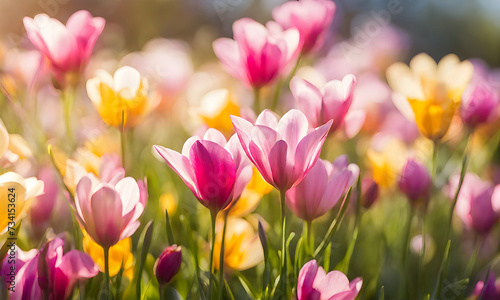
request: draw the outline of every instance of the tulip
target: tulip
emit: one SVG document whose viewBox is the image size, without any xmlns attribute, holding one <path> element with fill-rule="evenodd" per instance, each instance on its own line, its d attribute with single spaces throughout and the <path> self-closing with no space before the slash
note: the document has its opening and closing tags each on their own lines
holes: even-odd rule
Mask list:
<svg viewBox="0 0 500 300">
<path fill-rule="evenodd" d="M 103 70 L 96 71 L 96 77 L 87 81 L 87 92 L 90 99 L 104 122 L 111 126 L 117 127 L 123 124 L 128 128 L 136 126 L 159 104 L 160 98 L 155 95 L 148 95 L 148 84 L 146 79 L 142 77 L 136 69 L 126 66 L 117 69 L 113 76 Z"/>
<path fill-rule="evenodd" d="M 426 54 L 422 53 L 412 59 L 409 67 L 402 63 L 395 63 L 387 69 L 387 81 L 396 94 L 393 99 L 395 105 L 408 119 L 414 119 L 422 135 L 435 142 L 440 141 L 447 133 L 456 110 L 460 105 L 462 94 L 472 77 L 473 67 L 469 61 L 460 61 L 456 55 L 452 54 L 445 56 L 438 64 Z"/>
<path fill-rule="evenodd" d="M 42 292 L 38 284 L 38 276 L 37 272 L 39 255 L 38 250 L 34 249 L 26 252 L 15 246 L 15 262 L 14 262 L 16 270 L 14 271 L 15 275 L 12 275 L 11 268 L 12 266 L 11 261 L 8 257 L 3 260 L 1 275 L 4 276 L 8 287 L 14 287 L 13 289 L 9 289 L 10 299 L 13 300 L 42 300 Z"/>
<path fill-rule="evenodd" d="M 29 208 L 34 198 L 43 194 L 44 185 L 42 181 L 32 177 L 26 179 L 14 172 L 8 172 L 0 175 L 0 207 L 4 207 L 0 211 L 0 234 L 3 234 L 7 232 L 9 222 L 17 224 Z M 14 208 L 14 211 L 11 210 L 9 215 L 8 210 Z"/>
<path fill-rule="evenodd" d="M 44 182 L 44 193 L 41 195 L 35 198 L 30 208 L 29 214 L 31 223 L 33 226 L 33 230 L 43 233 L 46 229 L 45 223 L 49 221 L 57 201 L 58 201 L 60 192 L 59 188 L 59 184 L 52 168 L 44 167 L 39 170 L 38 177 Z"/>
<path fill-rule="evenodd" d="M 57 80 L 63 84 L 66 80 L 65 75 L 74 72 L 79 72 L 82 67 L 86 64 L 92 52 L 97 39 L 103 30 L 105 23 L 105 19 L 98 17 L 93 18 L 88 11 L 82 10 L 74 13 L 68 20 L 65 26 L 59 21 L 44 14 L 38 14 L 33 18 L 25 17 L 23 21 L 29 38 L 31 42 L 47 59 L 50 63 L 50 67 Z"/>
<path fill-rule="evenodd" d="M 460 111 L 463 123 L 472 128 L 490 121 L 497 113 L 497 108 L 500 100 L 497 93 L 493 89 L 487 85 L 473 84 L 466 89 L 462 97 L 462 103 Z"/>
<path fill-rule="evenodd" d="M 258 169 L 264 180 L 280 191 L 285 192 L 300 183 L 318 159 L 324 141 L 331 126 L 332 121 L 308 132 L 308 121 L 303 113 L 295 109 L 288 112 L 278 121 L 275 115 L 269 110 L 264 110 L 259 116 L 254 125 L 239 117 L 231 116 L 232 121 L 242 146 L 248 157 Z"/>
<path fill-rule="evenodd" d="M 368 208 L 375 203 L 378 198 L 379 194 L 379 186 L 373 179 L 369 178 L 364 178 L 361 182 L 361 205 L 366 208 Z"/>
<path fill-rule="evenodd" d="M 72 293 L 73 288 L 76 282 L 82 278 L 92 278 L 98 274 L 98 270 L 90 256 L 77 250 L 72 250 L 63 254 L 64 241 L 60 238 L 55 238 L 44 245 L 40 252 L 38 263 L 38 284 L 42 291 L 47 295 L 49 299 L 69 299 Z"/>
<path fill-rule="evenodd" d="M 234 22 L 233 26 L 234 40 L 227 38 L 221 38 L 216 40 L 213 44 L 213 48 L 216 55 L 221 61 L 223 65 L 230 74 L 244 83 L 246 86 L 258 89 L 272 82 L 283 73 L 291 61 L 295 58 L 299 43 L 299 32 L 294 28 L 283 31 L 274 26 L 278 24 L 269 23 L 267 28 L 253 20 L 248 18 L 244 18 Z"/>
<path fill-rule="evenodd" d="M 321 91 L 315 86 L 303 79 L 298 77 L 293 78 L 290 83 L 290 89 L 297 103 L 298 107 L 306 116 L 312 127 L 316 127 L 322 125 L 332 119 L 333 121 L 330 131 L 331 134 L 344 125 L 345 119 L 353 100 L 354 89 L 356 85 L 356 77 L 353 75 L 347 75 L 341 81 L 337 80 L 333 80 L 326 83 Z"/>
<path fill-rule="evenodd" d="M 104 182 L 100 182 L 93 176 L 87 175 L 82 178 L 77 185 L 75 199 L 75 204 L 77 212 L 76 216 L 81 225 L 87 232 L 92 239 L 106 250 L 117 243 L 121 240 L 131 236 L 137 229 L 141 223 L 138 220 L 144 210 L 147 197 L 147 190 L 145 184 L 140 180 L 137 181 L 130 177 L 121 179 L 117 178 L 109 183 Z"/>
<path fill-rule="evenodd" d="M 181 178 L 202 205 L 206 206 L 215 216 L 219 211 L 228 207 L 230 203 L 239 198 L 243 190 L 251 178 L 252 172 L 250 163 L 245 156 L 240 146 L 235 134 L 227 141 L 223 134 L 215 129 L 209 129 L 205 134 L 202 140 L 195 136 L 187 140 L 184 145 L 182 150 L 182 154 L 158 145 L 153 147 L 165 161 L 169 167 L 173 169 Z"/>
<path fill-rule="evenodd" d="M 229 90 L 225 89 L 217 89 L 205 94 L 201 100 L 201 105 L 196 111 L 202 120 L 208 127 L 217 129 L 224 133 L 232 134 L 234 130 L 230 119 L 230 115 L 240 115 L 240 108 L 235 102 Z"/>
<path fill-rule="evenodd" d="M 8 149 L 9 143 L 9 135 L 7 130 L 2 120 L 0 118 L 0 157 L 1 159 Z"/>
<path fill-rule="evenodd" d="M 497 281 L 496 276 L 493 271 L 490 271 L 486 283 L 483 281 L 479 281 L 476 285 L 472 294 L 473 298 L 471 299 L 481 300 L 479 299 L 490 300 L 496 300 L 500 299 L 500 281 Z"/>
<path fill-rule="evenodd" d="M 249 222 L 242 218 L 234 217 L 227 217 L 227 226 L 224 244 L 225 248 L 224 255 L 224 267 L 228 267 L 224 270 L 233 270 L 241 271 L 249 269 L 261 263 L 264 259 L 264 255 L 261 242 L 258 234 L 254 228 Z M 219 258 L 221 249 L 223 230 L 222 222 L 218 222 L 218 228 L 216 232 L 214 256 L 214 263 L 217 269 L 220 263 Z"/>
<path fill-rule="evenodd" d="M 7 256 L 3 259 L 3 263 L 0 270 L 0 276 L 5 282 L 7 288 L 14 284 L 18 286 L 19 281 L 20 277 L 18 275 L 23 266 L 28 263 L 36 257 L 38 253 L 38 249 L 33 249 L 29 251 L 24 251 L 20 249 L 16 244 L 14 247 L 8 249 Z M 14 266 L 14 270 L 10 269 Z"/>
<path fill-rule="evenodd" d="M 317 264 L 316 260 L 311 260 L 303 266 L 299 273 L 297 291 L 297 300 L 329 299 L 332 300 L 354 300 L 361 289 L 363 281 L 359 277 L 350 282 L 346 276 L 341 271 L 332 271 L 327 274 L 323 268 Z"/>
<path fill-rule="evenodd" d="M 456 204 L 456 214 L 463 222 L 467 228 L 475 230 L 478 234 L 487 234 L 497 223 L 500 216 L 497 207 L 500 199 L 496 195 L 496 189 L 488 182 L 483 181 L 476 175 L 472 173 L 467 173 L 464 178 L 463 183 L 458 196 Z M 448 191 L 450 199 L 454 199 L 459 182 L 459 173 L 451 178 Z"/>
<path fill-rule="evenodd" d="M 290 1 L 285 3 L 280 6 L 273 9 L 272 14 L 275 21 L 285 29 L 295 28 L 299 31 L 302 53 L 305 54 L 316 50 L 322 46 L 326 35 L 332 22 L 336 8 L 334 1 L 322 0 L 301 0 L 299 1 Z"/>
<path fill-rule="evenodd" d="M 399 187 L 402 192 L 406 195 L 411 203 L 415 204 L 420 201 L 427 202 L 428 198 L 429 200 L 432 185 L 432 181 L 430 176 L 425 166 L 420 163 L 415 159 L 411 158 L 406 163 L 401 172 L 399 180 Z"/>
<path fill-rule="evenodd" d="M 319 159 L 317 161 L 302 181 L 295 187 L 289 190 L 286 194 L 287 206 L 295 215 L 307 222 L 312 222 L 313 220 L 322 216 L 336 205 L 341 196 L 345 194 L 355 181 L 359 173 L 359 167 L 354 164 L 347 165 L 346 156 L 341 156 L 335 160 L 333 164 L 327 161 Z M 339 161 L 345 161 L 339 165 Z"/>
<path fill-rule="evenodd" d="M 132 253 L 132 241 L 130 237 L 121 240 L 116 244 L 109 248 L 109 273 L 111 277 L 116 276 L 123 267 L 123 275 L 132 280 L 134 265 L 134 257 Z M 105 272 L 104 257 L 104 249 L 94 241 L 92 239 L 85 230 L 82 230 L 83 236 L 82 243 L 84 252 L 88 254 L 96 264 L 99 271 L 103 273 Z"/>
<path fill-rule="evenodd" d="M 170 282 L 172 279 L 178 272 L 180 268 L 182 260 L 182 256 L 181 247 L 174 244 L 164 249 L 156 261 L 153 269 L 156 277 L 160 286 Z"/>
</svg>

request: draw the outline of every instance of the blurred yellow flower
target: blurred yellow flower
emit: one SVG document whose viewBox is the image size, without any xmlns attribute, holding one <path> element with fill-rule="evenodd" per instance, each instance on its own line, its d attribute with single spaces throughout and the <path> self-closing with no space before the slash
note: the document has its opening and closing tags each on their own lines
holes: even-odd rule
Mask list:
<svg viewBox="0 0 500 300">
<path fill-rule="evenodd" d="M 381 149 L 376 150 L 372 148 L 368 149 L 366 153 L 369 163 L 372 169 L 373 180 L 381 187 L 389 187 L 394 184 L 401 169 L 405 161 L 406 154 L 406 149 L 404 145 L 401 141 L 395 139 L 391 139 L 384 144 Z"/>
<path fill-rule="evenodd" d="M 119 135 L 115 131 L 112 130 L 89 139 L 85 141 L 84 146 L 90 151 L 99 157 L 105 154 L 112 153 L 121 154 L 121 147 Z"/>
<path fill-rule="evenodd" d="M 205 94 L 201 100 L 201 104 L 197 111 L 198 114 L 208 127 L 215 128 L 227 134 L 234 132 L 233 126 L 230 117 L 230 115 L 240 116 L 240 110 L 238 106 L 234 101 L 230 92 L 226 89 L 217 89 Z"/>
<path fill-rule="evenodd" d="M 230 207 L 229 214 L 235 217 L 243 217 L 254 211 L 257 207 L 262 197 L 274 188 L 266 182 L 264 180 L 258 171 L 254 166 L 253 171 L 252 177 L 250 181 L 243 191 L 240 197 L 236 203 Z"/>
<path fill-rule="evenodd" d="M 35 179 L 35 177 L 25 178 L 18 174 L 13 172 L 8 172 L 0 175 L 0 204 L 2 208 L 0 211 L 0 234 L 4 234 L 8 229 L 9 222 L 18 223 L 29 207 L 32 200 L 37 196 L 43 194 L 44 185 L 43 181 Z"/>
<path fill-rule="evenodd" d="M 244 219 L 233 217 L 228 217 L 226 222 L 228 222 L 226 231 L 225 242 L 224 260 L 225 270 L 246 270 L 251 268 L 263 261 L 264 257 L 261 243 L 258 235 L 250 223 Z M 216 269 L 219 269 L 223 224 L 223 218 L 220 218 L 216 225 L 216 237 L 215 241 L 213 262 Z"/>
<path fill-rule="evenodd" d="M 118 69 L 113 76 L 103 70 L 98 70 L 95 77 L 87 81 L 87 92 L 89 97 L 96 108 L 103 121 L 111 126 L 121 126 L 122 122 L 122 113 L 126 127 L 133 127 L 139 124 L 143 119 L 147 115 L 159 104 L 160 98 L 157 96 L 148 95 L 148 87 L 147 80 L 141 76 L 137 70 L 131 67 L 125 66 Z"/>
<path fill-rule="evenodd" d="M 110 276 L 114 276 L 118 274 L 123 265 L 124 270 L 123 275 L 124 276 L 131 280 L 133 276 L 134 257 L 131 251 L 132 249 L 132 242 L 130 236 L 129 238 L 123 239 L 109 249 L 109 268 Z M 104 273 L 104 252 L 102 247 L 93 241 L 83 228 L 82 230 L 83 236 L 83 249 L 93 260 L 97 265 L 100 271 Z"/>
<path fill-rule="evenodd" d="M 456 55 L 450 54 L 442 58 L 438 65 L 428 54 L 422 53 L 412 59 L 409 66 L 402 63 L 395 63 L 387 69 L 387 81 L 395 93 L 394 103 L 406 117 L 414 119 L 422 135 L 434 141 L 439 141 L 445 136 L 450 126 L 451 120 L 460 104 L 462 94 L 472 76 L 474 66 L 468 61 L 460 61 Z"/>
<path fill-rule="evenodd" d="M 172 215 L 176 212 L 178 206 L 178 202 L 176 197 L 171 193 L 166 192 L 168 193 L 164 193 L 161 195 L 159 200 L 161 209 L 161 213 L 164 214 L 165 210 L 167 210 L 170 217 Z"/>
</svg>

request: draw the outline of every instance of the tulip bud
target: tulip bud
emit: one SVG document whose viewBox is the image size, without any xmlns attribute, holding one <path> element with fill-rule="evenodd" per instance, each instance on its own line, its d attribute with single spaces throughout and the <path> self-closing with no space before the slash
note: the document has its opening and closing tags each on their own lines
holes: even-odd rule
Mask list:
<svg viewBox="0 0 500 300">
<path fill-rule="evenodd" d="M 378 198 L 379 194 L 379 187 L 378 185 L 373 179 L 369 178 L 364 178 L 361 183 L 361 204 L 363 207 L 368 209 Z"/>
<path fill-rule="evenodd" d="M 170 282 L 172 278 L 176 275 L 179 270 L 181 264 L 182 258 L 181 251 L 181 247 L 174 244 L 174 245 L 167 247 L 161 254 L 157 260 L 154 267 L 154 271 L 158 281 L 160 285 Z"/>
<path fill-rule="evenodd" d="M 409 159 L 403 168 L 399 181 L 399 187 L 402 192 L 406 195 L 412 204 L 416 204 L 416 202 L 421 201 L 427 201 L 430 195 L 431 183 L 431 179 L 429 174 L 424 166 L 414 159 Z"/>
</svg>

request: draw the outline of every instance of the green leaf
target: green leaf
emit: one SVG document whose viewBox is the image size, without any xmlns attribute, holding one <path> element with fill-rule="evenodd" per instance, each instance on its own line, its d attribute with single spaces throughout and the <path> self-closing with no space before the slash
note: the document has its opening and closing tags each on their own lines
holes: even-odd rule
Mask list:
<svg viewBox="0 0 500 300">
<path fill-rule="evenodd" d="M 152 238 L 153 226 L 154 220 L 150 220 L 146 225 L 142 232 L 139 240 L 138 251 L 140 251 L 140 257 L 138 265 L 138 268 L 135 279 L 136 289 L 136 296 L 139 300 L 141 296 L 141 282 L 144 265 L 148 254 L 151 243 Z"/>
</svg>

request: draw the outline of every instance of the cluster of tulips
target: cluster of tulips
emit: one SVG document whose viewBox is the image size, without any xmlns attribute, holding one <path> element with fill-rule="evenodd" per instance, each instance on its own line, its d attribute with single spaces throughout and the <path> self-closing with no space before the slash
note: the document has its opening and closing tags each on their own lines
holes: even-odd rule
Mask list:
<svg viewBox="0 0 500 300">
<path fill-rule="evenodd" d="M 106 21 L 83 10 L 72 14 L 65 24 L 44 14 L 23 19 L 29 46 L 25 49 L 0 47 L 1 86 L 0 158 L 0 299 L 296 299 L 300 300 L 403 299 L 500 299 L 500 282 L 496 282 L 499 237 L 496 228 L 500 215 L 500 170 L 494 163 L 500 140 L 499 119 L 500 73 L 477 59 L 463 60 L 450 53 L 437 63 L 427 54 L 416 55 L 408 65 L 398 62 L 408 49 L 408 37 L 393 27 L 383 25 L 369 45 L 357 45 L 355 37 L 342 41 L 332 39 L 331 29 L 336 10 L 333 0 L 288 1 L 272 10 L 272 20 L 263 25 L 247 17 L 233 23 L 233 38 L 217 38 L 213 43 L 214 58 L 197 65 L 192 61 L 196 51 L 180 40 L 153 39 L 140 51 L 126 54 L 108 44 L 119 39 L 119 32 L 106 30 Z"/>
</svg>

